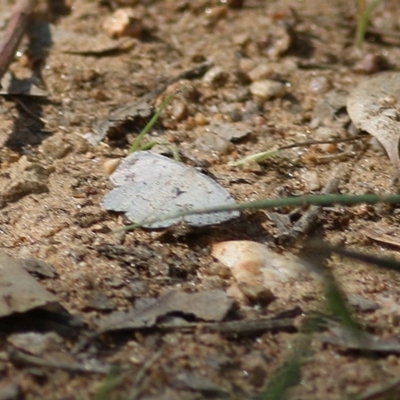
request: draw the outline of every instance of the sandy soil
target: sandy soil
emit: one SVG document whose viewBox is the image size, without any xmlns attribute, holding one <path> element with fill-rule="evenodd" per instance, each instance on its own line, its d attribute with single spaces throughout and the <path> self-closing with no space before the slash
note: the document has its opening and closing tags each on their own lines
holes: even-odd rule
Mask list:
<svg viewBox="0 0 400 400">
<path fill-rule="evenodd" d="M 183 315 L 164 328 L 160 317 L 154 327 L 107 332 L 93 338 L 98 319 L 116 311 L 126 311 L 148 298 L 157 298 L 174 289 L 190 293 L 216 289 L 226 291 L 234 281 L 228 269 L 211 256 L 211 245 L 226 240 L 251 240 L 262 243 L 283 254 L 298 253 L 298 246 L 277 244 L 276 237 L 282 232 L 264 211 L 244 212 L 240 218 L 210 228 L 171 228 L 165 231 L 136 230 L 123 234 L 114 234 L 126 221 L 123 215 L 102 210 L 101 199 L 112 187 L 105 167 L 106 160 L 124 158 L 133 139 L 149 119 L 130 115 L 131 121 L 113 122 L 100 143 L 91 145 L 85 138 L 114 111 L 157 89 L 162 91 L 147 102 L 156 109 L 168 93 L 184 84 L 191 89 L 175 96 L 148 137 L 178 148 L 187 164 L 204 167 L 239 202 L 283 196 L 319 193 L 341 164 L 343 173 L 339 186 L 341 193 L 381 193 L 391 191 L 393 168 L 385 153 L 368 138 L 336 144 L 309 145 L 286 150 L 280 157 L 239 167 L 227 165 L 248 155 L 307 140 L 330 140 L 355 136 L 345 109 L 345 94 L 369 74 L 385 69 L 398 70 L 400 65 L 398 2 L 384 0 L 370 23 L 377 31 L 368 34 L 362 49 L 354 47 L 356 2 L 336 0 L 326 2 L 248 0 L 239 8 L 213 0 L 113 1 L 70 0 L 39 4 L 31 32 L 11 68 L 16 80 L 32 78 L 45 95 L 4 95 L 0 107 L 0 229 L 2 250 L 15 259 L 33 258 L 51 264 L 58 276 L 34 278 L 58 298 L 59 304 L 84 325 L 66 329 L 36 357 L 48 363 L 47 368 L 17 357 L 11 335 L 32 330 L 32 317 L 17 314 L 11 329 L 0 328 L 0 394 L 14 389 L 8 398 L 43 399 L 250 399 L 261 393 L 288 358 L 301 335 L 297 329 L 306 315 L 323 312 L 321 292 L 302 288 L 308 283 L 296 282 L 285 294 L 266 305 L 234 301 L 234 310 L 224 320 L 258 320 L 293 312 L 297 316 L 293 328 L 256 330 L 248 334 L 218 332 L 191 315 L 191 328 L 178 328 Z M 325 343 L 315 334 L 301 364 L 301 376 L 283 398 L 332 400 L 347 398 L 385 385 L 400 374 L 399 349 L 367 353 Z M 371 301 L 376 307 L 353 307 L 357 319 L 366 330 L 385 340 L 396 340 L 400 334 L 398 274 L 333 256 L 328 263 L 347 294 L 361 296 L 362 302 Z M 350 208 L 339 206 L 322 209 L 310 235 L 377 255 L 397 256 L 398 247 L 368 237 L 397 236 L 398 209 L 363 205 Z M 138 16 L 135 37 L 109 38 L 103 24 L 116 9 L 123 7 L 126 2 Z M 234 141 L 216 140 L 209 131 L 224 123 L 250 133 Z M 164 86 L 171 79 L 208 61 L 214 65 L 207 73 Z M 3 28 L 12 7 L 9 1 L 0 1 Z M 114 375 L 91 370 L 109 364 L 121 367 Z M 70 371 L 52 363 L 87 366 L 87 372 Z M 284 215 L 291 209 L 275 209 Z M 400 397 L 395 388 L 392 399 Z"/>
</svg>

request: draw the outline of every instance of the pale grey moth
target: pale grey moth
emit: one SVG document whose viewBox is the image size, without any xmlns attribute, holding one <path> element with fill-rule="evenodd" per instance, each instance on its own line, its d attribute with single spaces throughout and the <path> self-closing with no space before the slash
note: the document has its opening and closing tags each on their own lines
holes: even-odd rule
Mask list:
<svg viewBox="0 0 400 400">
<path fill-rule="evenodd" d="M 133 223 L 142 223 L 147 220 L 151 220 L 186 211 L 206 208 L 219 205 L 236 204 L 233 198 L 222 186 L 206 175 L 201 173 L 194 168 L 160 155 L 147 151 L 140 151 L 132 154 L 123 160 L 115 172 L 111 175 L 110 179 L 115 188 L 103 198 L 102 205 L 106 210 L 126 213 L 127 218 Z M 196 227 L 218 224 L 239 216 L 239 211 L 226 212 L 210 214 L 191 215 L 182 218 L 188 225 Z M 143 227 L 152 228 L 163 228 L 171 226 L 180 221 L 176 218 L 149 224 L 144 223 Z"/>
</svg>

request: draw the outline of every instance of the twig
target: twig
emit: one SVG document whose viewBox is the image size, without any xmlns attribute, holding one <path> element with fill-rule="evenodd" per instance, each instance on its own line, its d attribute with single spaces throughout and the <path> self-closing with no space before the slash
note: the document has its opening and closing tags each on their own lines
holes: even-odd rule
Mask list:
<svg viewBox="0 0 400 400">
<path fill-rule="evenodd" d="M 17 102 L 20 107 L 30 116 L 37 121 L 38 121 L 44 124 L 49 124 L 49 122 L 45 119 L 36 114 L 25 105 L 24 102 L 18 99 L 16 99 Z"/>
<path fill-rule="evenodd" d="M 302 235 L 305 235 L 311 231 L 317 220 L 319 214 L 322 208 L 321 206 L 314 205 L 309 207 L 309 208 L 297 222 L 288 231 L 281 234 L 277 237 L 277 242 L 286 244 L 293 243 Z M 333 176 L 322 190 L 322 194 L 331 194 L 337 192 L 339 183 L 342 178 L 343 166 L 341 166 L 334 172 Z"/>
<path fill-rule="evenodd" d="M 11 349 L 9 353 L 11 361 L 19 364 L 44 368 L 53 369 L 59 369 L 71 372 L 80 373 L 106 374 L 110 372 L 111 367 L 106 365 L 89 365 L 72 363 L 68 363 L 53 361 L 48 361 L 35 356 L 29 355 L 15 349 Z"/>
<path fill-rule="evenodd" d="M 195 323 L 185 322 L 178 324 L 160 324 L 156 326 L 159 329 L 170 331 L 178 330 L 191 331 L 201 328 L 205 330 L 226 334 L 245 335 L 249 335 L 260 332 L 278 330 L 290 330 L 295 329 L 294 318 L 285 318 L 277 319 L 267 318 L 269 319 L 246 320 L 232 321 Z"/>
<path fill-rule="evenodd" d="M 129 400 L 136 400 L 138 397 L 142 392 L 143 391 L 145 382 L 144 379 L 147 373 L 153 365 L 162 355 L 162 349 L 151 356 L 143 365 L 139 371 L 136 376 L 133 384 L 133 388 L 130 393 L 129 398 Z"/>
<path fill-rule="evenodd" d="M 385 395 L 388 394 L 395 389 L 400 385 L 400 378 L 396 378 L 382 385 L 371 387 L 373 388 L 369 389 L 362 394 L 356 397 L 356 400 L 372 400 L 376 399 L 381 398 Z"/>
<path fill-rule="evenodd" d="M 0 44 L 0 80 L 1 80 L 14 58 L 15 53 L 28 25 L 30 16 L 36 4 L 36 0 L 19 0 L 15 6 L 11 17 L 7 25 L 3 39 Z"/>
<path fill-rule="evenodd" d="M 358 136 L 347 138 L 342 138 L 330 140 L 308 140 L 303 142 L 299 142 L 286 145 L 279 147 L 274 150 L 265 151 L 250 155 L 236 161 L 228 163 L 229 166 L 240 166 L 245 164 L 246 162 L 253 161 L 260 163 L 274 156 L 278 155 L 281 151 L 294 148 L 302 147 L 306 147 L 314 145 L 327 144 L 335 144 L 354 141 L 359 140 L 364 140 L 369 137 L 367 135 L 363 136 Z M 340 155 L 348 154 L 345 152 Z M 334 155 L 335 158 L 339 155 Z"/>
</svg>

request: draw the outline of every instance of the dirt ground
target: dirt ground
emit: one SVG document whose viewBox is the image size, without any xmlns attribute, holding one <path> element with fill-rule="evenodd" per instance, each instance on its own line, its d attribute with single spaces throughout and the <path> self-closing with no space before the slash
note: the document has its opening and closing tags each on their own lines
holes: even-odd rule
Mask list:
<svg viewBox="0 0 400 400">
<path fill-rule="evenodd" d="M 265 211 L 244 211 L 241 217 L 212 227 L 194 228 L 177 227 L 159 231 L 141 229 L 115 234 L 127 222 L 123 214 L 106 212 L 100 202 L 112 187 L 106 170 L 110 159 L 121 159 L 149 118 L 130 114 L 110 122 L 107 118 L 121 107 L 153 92 L 147 103 L 156 109 L 168 93 L 184 84 L 191 89 L 176 95 L 148 137 L 177 148 L 188 165 L 201 166 L 239 202 L 321 192 L 340 164 L 343 172 L 338 185 L 341 193 L 386 193 L 392 191 L 393 168 L 387 156 L 367 134 L 355 141 L 295 147 L 260 164 L 227 165 L 249 155 L 295 143 L 349 138 L 357 134 L 345 111 L 345 94 L 369 75 L 381 70 L 400 70 L 399 3 L 385 0 L 373 16 L 362 50 L 354 46 L 357 1 L 250 0 L 242 2 L 209 0 L 121 1 L 66 0 L 39 3 L 29 35 L 11 68 L 15 82 L 31 79 L 39 92 L 26 95 L 4 94 L 0 108 L 0 233 L 2 250 L 14 259 L 33 259 L 53 268 L 53 273 L 35 274 L 35 279 L 56 297 L 65 314 L 57 319 L 34 312 L 16 313 L 0 319 L 0 399 L 222 399 L 274 398 L 261 394 L 290 356 L 300 337 L 300 322 L 311 313 L 324 313 L 322 293 L 309 287 L 307 282 L 297 281 L 268 304 L 233 297 L 233 309 L 219 321 L 210 322 L 184 312 L 161 313 L 152 325 L 98 333 L 97 321 L 117 311 L 128 311 L 149 299 L 159 298 L 174 290 L 190 294 L 219 289 L 224 294 L 235 281 L 229 270 L 210 254 L 213 244 L 230 240 L 249 240 L 269 245 L 272 250 L 285 255 L 298 252 L 300 247 L 277 242 L 281 230 Z M 400 389 L 385 390 L 377 397 L 368 390 L 383 388 L 400 374 L 399 346 L 367 352 L 323 340 L 315 334 L 301 362 L 301 373 L 283 399 L 400 398 Z M 400 336 L 400 274 L 335 257 L 328 263 L 347 296 L 359 299 L 351 305 L 357 319 L 368 332 L 393 344 Z M 398 209 L 362 205 L 349 208 L 338 206 L 321 209 L 309 235 L 376 255 L 397 256 Z M 130 36 L 112 39 L 103 24 L 117 9 L 130 7 L 137 18 Z M 219 323 L 233 321 L 261 321 L 294 317 L 292 325 L 243 331 L 215 328 Z M 217 139 L 210 132 L 222 123 L 246 133 L 236 140 Z M 41 331 L 42 352 L 18 334 Z M 4 28 L 13 6 L 11 1 L 1 1 L 0 25 Z M 208 69 L 171 83 L 174 78 L 205 63 Z M 287 208 L 273 210 L 284 216 L 292 211 Z M 95 144 L 93 132 L 105 136 Z M 294 220 L 306 210 L 299 210 Z"/>
</svg>

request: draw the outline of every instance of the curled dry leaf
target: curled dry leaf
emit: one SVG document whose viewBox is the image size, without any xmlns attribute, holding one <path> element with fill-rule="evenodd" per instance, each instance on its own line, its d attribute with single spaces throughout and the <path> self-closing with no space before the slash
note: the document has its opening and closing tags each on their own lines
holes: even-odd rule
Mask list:
<svg viewBox="0 0 400 400">
<path fill-rule="evenodd" d="M 56 304 L 58 299 L 26 272 L 20 261 L 10 257 L 4 253 L 0 252 L 0 317 L 7 316 L 16 313 L 22 313 L 37 308 Z"/>
<path fill-rule="evenodd" d="M 400 116 L 400 72 L 386 72 L 365 80 L 354 89 L 350 93 L 347 100 L 347 110 L 352 121 L 359 128 L 369 133 L 377 139 L 385 149 L 391 161 L 395 168 L 395 178 L 400 179 L 400 160 L 398 151 L 400 134 L 400 126 L 399 122 Z"/>
<path fill-rule="evenodd" d="M 137 307 L 126 312 L 114 312 L 98 321 L 98 327 L 100 332 L 104 332 L 118 330 L 149 328 L 155 326 L 169 315 L 180 315 L 183 317 L 187 316 L 205 321 L 222 321 L 234 304 L 222 290 L 207 290 L 202 292 L 192 293 L 188 293 L 176 291 L 169 292 L 157 299 L 149 299 L 148 304 L 141 307 Z"/>
</svg>

